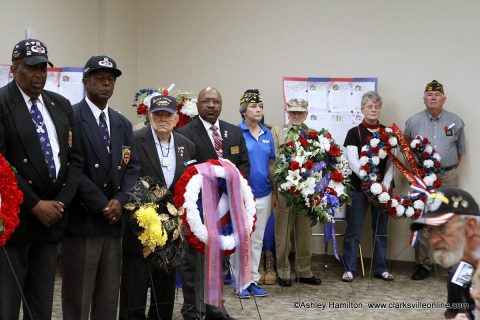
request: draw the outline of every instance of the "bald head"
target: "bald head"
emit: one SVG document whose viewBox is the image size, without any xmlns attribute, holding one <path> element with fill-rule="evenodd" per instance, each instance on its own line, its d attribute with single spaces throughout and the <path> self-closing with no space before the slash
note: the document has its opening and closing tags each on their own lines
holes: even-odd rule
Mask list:
<svg viewBox="0 0 480 320">
<path fill-rule="evenodd" d="M 200 117 L 204 120 L 212 124 L 214 124 L 217 120 L 220 115 L 222 108 L 222 98 L 220 92 L 215 88 L 210 86 L 200 90 L 198 95 L 197 106 L 198 112 Z"/>
</svg>

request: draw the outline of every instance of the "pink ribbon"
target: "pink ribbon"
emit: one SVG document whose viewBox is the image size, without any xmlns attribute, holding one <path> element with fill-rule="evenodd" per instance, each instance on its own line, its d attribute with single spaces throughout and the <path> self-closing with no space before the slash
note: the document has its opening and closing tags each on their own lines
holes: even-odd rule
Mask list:
<svg viewBox="0 0 480 320">
<path fill-rule="evenodd" d="M 208 163 L 203 163 L 195 166 L 197 170 L 202 176 L 202 195 L 203 215 L 204 223 L 208 231 L 208 241 L 205 245 L 205 255 L 204 282 L 205 284 L 204 289 L 205 303 L 214 306 L 223 306 L 223 279 L 222 275 L 223 257 L 220 241 L 220 223 L 217 212 L 218 202 L 218 185 L 213 166 Z"/>
<path fill-rule="evenodd" d="M 234 240 L 235 238 L 235 252 L 231 258 L 235 260 L 235 265 L 239 266 L 238 270 L 235 270 L 233 276 L 236 283 L 236 291 L 239 292 L 247 287 L 251 283 L 253 282 L 253 276 L 251 263 L 251 246 L 249 228 L 248 229 L 249 224 L 245 206 L 243 199 L 243 194 L 241 184 L 241 176 L 237 168 L 228 160 L 220 159 L 220 162 L 224 168 L 228 195 L 229 196 L 230 216 L 232 221 Z"/>
</svg>

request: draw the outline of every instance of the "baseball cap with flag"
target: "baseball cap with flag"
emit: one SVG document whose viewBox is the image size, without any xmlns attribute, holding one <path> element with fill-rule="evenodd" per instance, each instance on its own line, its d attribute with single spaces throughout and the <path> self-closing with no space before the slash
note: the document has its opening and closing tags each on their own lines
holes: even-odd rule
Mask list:
<svg viewBox="0 0 480 320">
<path fill-rule="evenodd" d="M 423 216 L 411 223 L 411 230 L 415 231 L 421 229 L 426 226 L 440 226 L 448 221 L 456 215 L 480 216 L 479 206 L 473 197 L 468 192 L 458 188 L 447 187 L 443 187 L 430 194 L 427 200 Z"/>
</svg>

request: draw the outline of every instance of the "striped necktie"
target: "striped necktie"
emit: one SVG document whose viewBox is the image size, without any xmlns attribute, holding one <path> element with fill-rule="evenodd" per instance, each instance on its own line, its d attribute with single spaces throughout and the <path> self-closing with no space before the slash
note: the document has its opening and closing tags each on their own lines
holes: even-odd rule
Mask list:
<svg viewBox="0 0 480 320">
<path fill-rule="evenodd" d="M 110 153 L 110 137 L 107 124 L 106 121 L 106 117 L 104 112 L 102 111 L 99 117 L 99 126 L 103 139 L 103 141 L 109 153 Z"/>
<path fill-rule="evenodd" d="M 214 125 L 213 124 L 210 128 L 212 131 L 212 135 L 214 142 L 214 147 L 218 158 L 223 158 L 223 141 L 218 132 L 218 127 Z"/>
</svg>

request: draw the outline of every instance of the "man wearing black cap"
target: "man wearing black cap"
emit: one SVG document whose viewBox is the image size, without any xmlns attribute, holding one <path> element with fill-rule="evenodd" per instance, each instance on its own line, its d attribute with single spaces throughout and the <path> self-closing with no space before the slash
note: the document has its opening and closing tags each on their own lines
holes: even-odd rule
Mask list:
<svg viewBox="0 0 480 320">
<path fill-rule="evenodd" d="M 160 185 L 167 187 L 170 192 L 162 201 L 160 209 L 165 211 L 164 207 L 167 201 L 173 204 L 173 193 L 176 183 L 195 153 L 195 144 L 177 132 L 172 132 L 178 121 L 176 97 L 157 95 L 150 98 L 149 117 L 150 124 L 146 127 L 135 132 L 134 137 L 134 142 L 140 162 L 140 177 L 149 176 Z M 172 319 L 176 282 L 176 272 L 175 268 L 169 272 L 153 267 L 151 263 L 143 257 L 143 248 L 138 238 L 135 227 L 128 221 L 123 242 L 123 257 L 120 305 L 120 319 L 145 319 L 145 311 L 147 303 L 147 292 L 149 287 L 151 288 L 150 301 L 150 307 L 147 319 L 168 320 Z"/>
<path fill-rule="evenodd" d="M 73 107 L 75 119 L 80 135 L 80 141 L 83 151 L 84 159 L 83 174 L 80 180 L 77 192 L 71 206 L 71 214 L 67 227 L 67 233 L 62 242 L 61 262 L 62 268 L 62 306 L 64 319 L 112 319 L 116 320 L 121 268 L 121 242 L 124 224 L 122 206 L 129 201 L 129 192 L 138 178 L 139 166 L 133 142 L 132 125 L 124 116 L 110 107 L 108 101 L 113 93 L 116 80 L 121 74 L 114 60 L 107 56 L 93 56 L 87 62 L 84 69 L 83 83 L 86 91 L 86 98 Z"/>
<path fill-rule="evenodd" d="M 461 158 L 465 153 L 464 123 L 462 119 L 455 114 L 443 109 L 443 106 L 446 100 L 443 85 L 434 79 L 432 82 L 428 83 L 425 89 L 423 98 L 426 109 L 412 116 L 407 120 L 405 128 L 405 134 L 410 137 L 414 138 L 418 135 L 428 138 L 432 145 L 441 157 L 441 164 L 445 171 L 440 177 L 443 181 L 442 186 L 447 187 L 458 187 L 458 177 L 457 168 L 460 162 Z M 428 277 L 432 269 L 432 264 L 429 258 L 427 241 L 422 232 L 418 246 L 415 250 L 415 259 L 416 265 L 412 277 L 413 280 L 422 280 Z"/>
<path fill-rule="evenodd" d="M 430 247 L 433 253 L 434 260 L 446 268 L 451 267 L 461 261 L 475 268 L 480 260 L 478 253 L 480 249 L 480 212 L 478 204 L 468 192 L 457 188 L 440 188 L 434 193 L 430 194 L 427 203 L 423 216 L 411 224 L 411 230 L 416 230 L 425 229 L 429 241 Z M 469 295 L 469 283 L 463 286 L 459 286 L 458 281 L 451 281 L 455 273 L 450 273 L 448 287 L 448 302 L 452 303 L 465 302 L 470 304 L 469 312 L 473 310 L 475 305 Z M 455 308 L 449 308 L 445 314 L 445 318 L 453 318 L 457 313 L 466 310 Z"/>
<path fill-rule="evenodd" d="M 49 60 L 46 46 L 40 40 L 28 39 L 19 42 L 13 49 L 11 70 L 15 80 L 0 89 L 0 151 L 16 170 L 16 177 L 24 198 L 19 214 L 20 224 L 0 254 L 0 319 L 18 319 L 22 292 L 24 296 L 23 307 L 25 319 L 51 319 L 55 273 L 59 244 L 67 220 L 65 208 L 71 201 L 77 187 L 82 168 L 82 159 L 77 132 L 75 128 L 72 109 L 69 101 L 56 93 L 44 90 L 47 74 L 47 64 L 53 66 Z"/>
</svg>

